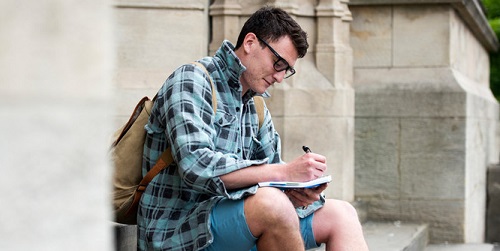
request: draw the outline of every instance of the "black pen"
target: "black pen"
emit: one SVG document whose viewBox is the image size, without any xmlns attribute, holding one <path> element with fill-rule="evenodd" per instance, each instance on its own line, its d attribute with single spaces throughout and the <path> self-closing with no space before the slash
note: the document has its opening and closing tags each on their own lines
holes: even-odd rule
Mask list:
<svg viewBox="0 0 500 251">
<path fill-rule="evenodd" d="M 307 146 L 302 146 L 303 151 L 306 153 L 310 153 L 312 152 L 310 148 Z M 307 206 L 304 206 L 300 207 L 300 209 L 305 210 L 309 207 Z"/>
<path fill-rule="evenodd" d="M 306 153 L 311 153 L 312 152 L 310 148 L 307 146 L 302 146 L 303 151 Z"/>
</svg>

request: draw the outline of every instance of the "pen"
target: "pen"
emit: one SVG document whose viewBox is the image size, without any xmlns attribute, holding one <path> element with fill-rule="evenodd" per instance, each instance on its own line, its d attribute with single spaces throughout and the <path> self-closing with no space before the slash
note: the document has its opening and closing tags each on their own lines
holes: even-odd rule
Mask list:
<svg viewBox="0 0 500 251">
<path fill-rule="evenodd" d="M 305 153 L 309 153 L 312 152 L 310 148 L 307 146 L 302 146 L 302 148 Z"/>
<path fill-rule="evenodd" d="M 302 146 L 303 151 L 306 153 L 310 153 L 311 151 L 311 149 L 307 146 Z M 309 206 L 305 206 L 301 207 L 302 210 L 306 210 L 308 207 Z"/>
</svg>

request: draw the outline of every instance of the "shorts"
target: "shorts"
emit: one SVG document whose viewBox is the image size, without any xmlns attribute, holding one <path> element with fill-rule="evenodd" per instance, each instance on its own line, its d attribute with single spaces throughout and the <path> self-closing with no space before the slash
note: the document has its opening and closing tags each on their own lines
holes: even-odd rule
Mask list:
<svg viewBox="0 0 500 251">
<path fill-rule="evenodd" d="M 244 200 L 236 200 L 222 199 L 212 210 L 210 217 L 210 228 L 213 238 L 213 243 L 207 247 L 202 251 L 231 251 L 238 250 L 245 251 L 250 250 L 254 251 L 257 250 L 256 245 L 257 238 L 253 236 L 247 224 L 244 212 Z M 319 247 L 315 240 L 312 228 L 312 223 L 314 214 L 312 214 L 307 217 L 300 219 L 300 230 L 306 249 Z"/>
</svg>

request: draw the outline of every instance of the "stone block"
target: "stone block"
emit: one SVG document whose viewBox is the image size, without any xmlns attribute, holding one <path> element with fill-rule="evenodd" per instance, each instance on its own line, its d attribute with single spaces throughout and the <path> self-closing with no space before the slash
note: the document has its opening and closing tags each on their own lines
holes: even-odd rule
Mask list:
<svg viewBox="0 0 500 251">
<path fill-rule="evenodd" d="M 113 79 L 117 94 L 114 103 L 118 109 L 117 116 L 128 116 L 130 106 L 134 106 L 143 95 L 153 96 L 169 75 L 179 66 L 200 59 L 208 54 L 208 40 L 207 36 L 208 30 L 207 13 L 208 3 L 202 0 L 172 1 L 153 0 L 139 1 L 119 0 L 114 2 L 115 32 L 115 43 L 116 63 Z M 127 107 L 123 112 L 121 107 Z"/>
<path fill-rule="evenodd" d="M 288 116 L 294 117 L 298 116 L 313 117 L 354 117 L 354 90 L 350 88 L 346 89 L 302 89 L 294 88 L 286 92 L 286 99 L 284 105 Z"/>
<path fill-rule="evenodd" d="M 401 69 L 393 68 L 391 69 L 356 69 L 354 73 L 356 81 L 354 85 L 356 92 L 356 117 L 371 117 L 375 116 L 388 117 L 400 116 L 413 117 L 460 117 L 467 116 L 467 102 L 463 102 L 467 98 L 466 93 L 457 81 L 452 70 L 441 68 L 429 68 Z"/>
<path fill-rule="evenodd" d="M 428 227 L 424 224 L 418 224 L 397 221 L 393 222 L 368 222 L 363 225 L 364 236 L 369 248 L 369 250 L 374 251 L 419 251 L 423 250 L 427 244 L 428 240 Z"/>
<path fill-rule="evenodd" d="M 379 196 L 381 197 L 362 198 L 368 205 L 368 219 L 378 221 L 378 220 L 385 221 L 403 220 L 402 209 L 402 202 L 396 197 L 387 197 Z"/>
<path fill-rule="evenodd" d="M 118 251 L 136 251 L 137 249 L 137 225 L 127 225 L 116 223 L 112 223 L 114 229 L 115 241 L 115 250 Z"/>
<path fill-rule="evenodd" d="M 399 171 L 401 176 L 401 185 L 400 190 L 402 198 L 453 199 L 464 199 L 464 189 L 465 183 L 456 181 L 465 181 L 465 139 L 466 121 L 462 119 L 452 118 L 405 118 L 400 121 L 401 134 L 400 137 L 401 142 Z"/>
<path fill-rule="evenodd" d="M 377 114 L 382 117 L 405 116 L 412 117 L 416 116 L 421 117 L 429 117 L 440 116 L 447 117 L 446 114 L 453 117 L 465 115 L 464 93 L 421 92 L 410 90 L 406 91 L 400 90 L 388 90 L 374 93 L 365 92 L 361 91 L 356 93 L 356 116 L 363 117 L 366 113 L 368 117 Z"/>
<path fill-rule="evenodd" d="M 109 2 L 97 0 L 84 1 L 56 0 L 48 2 L 36 1 L 23 3 L 13 0 L 1 1 L 0 14 L 2 20 L 0 24 L 0 75 L 2 79 L 0 86 L 0 165 L 1 172 L 0 181 L 2 207 L 0 215 L 0 250 L 21 250 L 80 251 L 112 249 L 112 230 L 107 221 L 111 216 L 111 204 L 109 200 L 111 185 L 111 167 L 106 154 L 109 148 L 107 140 L 111 122 L 112 109 L 110 104 L 112 85 L 110 75 L 113 60 L 111 32 L 112 17 Z"/>
<path fill-rule="evenodd" d="M 393 67 L 416 67 L 443 66 L 449 64 L 449 46 L 450 40 L 449 36 L 450 14 L 454 10 L 449 6 L 421 6 L 413 6 L 409 8 L 406 6 L 393 6 L 393 21 Z"/>
<path fill-rule="evenodd" d="M 489 54 L 486 49 L 481 45 L 479 40 L 471 30 L 467 28 L 467 24 L 464 23 L 462 18 L 455 12 L 452 12 L 450 18 L 450 62 L 453 68 L 462 73 L 470 79 L 477 83 L 489 83 L 489 71 L 485 71 L 481 69 L 489 69 Z M 483 86 L 489 88 L 488 84 Z M 471 62 L 475 62 L 472 65 Z"/>
<path fill-rule="evenodd" d="M 159 82 L 164 80 L 166 76 L 181 64 L 192 62 L 207 54 L 207 46 L 208 42 L 206 36 L 208 25 L 198 25 L 205 22 L 206 14 L 203 9 L 173 9 L 168 6 L 161 8 L 137 8 L 137 6 L 124 6 L 128 8 L 115 8 L 116 19 L 117 45 L 116 51 L 117 55 L 116 65 L 117 69 L 117 85 L 123 88 L 130 87 L 155 85 Z M 140 82 L 141 78 L 157 76 L 156 81 L 148 82 L 144 80 Z M 188 22 L 179 22 L 179 20 L 191 20 Z"/>
<path fill-rule="evenodd" d="M 434 243 L 441 243 L 445 242 L 456 243 L 463 243 L 465 240 L 465 229 L 463 216 L 465 212 L 464 202 L 459 200 L 420 200 L 414 199 L 410 200 L 394 198 L 373 198 L 367 202 L 369 205 L 368 215 L 370 220 L 399 220 L 413 222 L 424 222 L 429 225 L 430 240 Z"/>
<path fill-rule="evenodd" d="M 355 185 L 356 195 L 360 197 L 373 196 L 391 197 L 395 198 L 399 197 L 400 180 L 398 167 L 399 163 L 398 151 L 400 147 L 399 142 L 400 127 L 398 118 L 357 118 L 355 125 L 355 173 L 356 181 Z"/>
<path fill-rule="evenodd" d="M 402 218 L 411 221 L 426 222 L 430 228 L 430 238 L 433 243 L 441 243 L 445 242 L 456 243 L 461 243 L 465 242 L 465 233 L 464 216 L 466 209 L 463 201 L 457 200 L 418 200 L 401 200 L 401 206 Z"/>
<path fill-rule="evenodd" d="M 351 26 L 350 36 L 351 46 L 356 49 L 353 50 L 354 66 L 357 67 L 388 67 L 392 65 L 392 57 L 393 53 L 392 44 L 393 33 L 392 30 L 392 7 L 388 6 L 350 6 L 350 9 L 354 17 Z"/>
<path fill-rule="evenodd" d="M 425 250 L 426 251 L 472 251 L 470 250 L 477 251 L 493 251 L 498 249 L 494 249 L 494 245 L 490 244 L 477 243 L 467 244 L 450 244 L 446 243 L 444 244 L 438 244 L 428 245 Z"/>
</svg>

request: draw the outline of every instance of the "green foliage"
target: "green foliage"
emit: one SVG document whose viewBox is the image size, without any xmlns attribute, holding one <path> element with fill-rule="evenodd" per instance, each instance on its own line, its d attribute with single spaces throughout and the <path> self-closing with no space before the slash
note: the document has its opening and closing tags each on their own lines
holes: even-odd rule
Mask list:
<svg viewBox="0 0 500 251">
<path fill-rule="evenodd" d="M 495 18 L 497 19 L 490 19 L 489 22 L 490 25 L 495 33 L 496 33 L 497 36 L 497 38 L 500 32 L 500 18 Z"/>
<path fill-rule="evenodd" d="M 491 52 L 490 55 L 490 87 L 494 96 L 500 101 L 500 52 Z M 486 9 L 489 22 L 498 39 L 500 36 L 500 1 L 496 0 L 483 0 L 483 3 Z"/>
<path fill-rule="evenodd" d="M 487 11 L 487 18 L 490 19 L 500 18 L 500 5 L 498 2 L 498 0 L 483 0 L 483 4 L 485 7 Z"/>
</svg>

